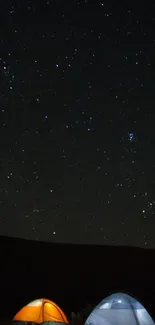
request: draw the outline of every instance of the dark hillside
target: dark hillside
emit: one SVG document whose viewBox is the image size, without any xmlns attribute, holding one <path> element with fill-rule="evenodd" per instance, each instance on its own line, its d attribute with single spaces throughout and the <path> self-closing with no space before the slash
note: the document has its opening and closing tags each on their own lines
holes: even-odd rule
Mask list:
<svg viewBox="0 0 155 325">
<path fill-rule="evenodd" d="M 155 293 L 155 251 L 135 248 L 96 246 L 45 243 L 4 237 L 0 237 L 0 270 L 0 278 L 1 306 L 0 310 L 1 316 L 7 315 L 11 317 L 25 304 L 34 299 L 41 297 L 46 297 L 58 303 L 68 315 L 72 311 L 79 310 L 85 306 L 87 302 L 95 304 L 99 302 L 105 296 L 114 291 L 125 291 L 134 296 L 141 301 L 155 318 L 155 303 L 153 298 Z"/>
</svg>

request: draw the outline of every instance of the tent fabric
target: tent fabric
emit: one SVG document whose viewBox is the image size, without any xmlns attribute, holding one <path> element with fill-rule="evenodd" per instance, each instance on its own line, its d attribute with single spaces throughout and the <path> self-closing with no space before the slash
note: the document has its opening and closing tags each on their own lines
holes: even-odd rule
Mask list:
<svg viewBox="0 0 155 325">
<path fill-rule="evenodd" d="M 119 294 L 113 294 L 102 300 L 92 312 L 85 322 L 85 325 L 141 325 L 155 325 L 155 324 L 151 317 L 147 311 L 142 304 L 141 304 L 134 298 L 126 294 L 122 293 L 117 293 Z"/>
<path fill-rule="evenodd" d="M 37 323 L 36 322 L 22 321 L 12 321 L 12 325 L 17 325 L 18 322 L 18 325 L 36 325 Z M 44 322 L 40 324 L 42 325 L 66 325 L 66 323 L 60 322 L 55 322 L 47 321 L 49 322 Z"/>
<path fill-rule="evenodd" d="M 63 323 L 68 324 L 68 321 L 63 311 L 53 302 L 47 299 L 39 299 L 34 301 L 33 301 L 24 307 L 17 313 L 13 319 L 13 321 L 32 322 L 37 323 L 50 322 Z"/>
</svg>

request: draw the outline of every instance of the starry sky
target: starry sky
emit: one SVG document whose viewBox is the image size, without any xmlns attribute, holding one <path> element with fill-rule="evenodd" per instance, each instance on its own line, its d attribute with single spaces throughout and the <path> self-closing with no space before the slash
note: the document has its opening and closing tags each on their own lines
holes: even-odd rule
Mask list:
<svg viewBox="0 0 155 325">
<path fill-rule="evenodd" d="M 155 224 L 155 69 L 155 1 L 148 2 L 107 0 L 103 1 L 79 0 L 64 1 L 60 0 L 3 0 L 0 12 L 1 27 L 0 32 L 0 234 L 4 235 L 44 241 L 113 245 L 124 245 L 155 248 L 154 228 Z"/>
</svg>

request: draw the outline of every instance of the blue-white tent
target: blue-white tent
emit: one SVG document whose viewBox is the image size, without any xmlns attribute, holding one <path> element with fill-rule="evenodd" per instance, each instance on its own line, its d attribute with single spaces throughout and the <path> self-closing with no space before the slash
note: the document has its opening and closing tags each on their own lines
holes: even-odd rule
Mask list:
<svg viewBox="0 0 155 325">
<path fill-rule="evenodd" d="M 141 304 L 134 298 L 126 294 L 122 293 L 117 293 L 109 296 L 101 301 L 97 307 L 95 308 L 87 319 L 85 325 L 155 325 L 155 324 L 151 317 L 147 311 L 142 304 Z"/>
</svg>

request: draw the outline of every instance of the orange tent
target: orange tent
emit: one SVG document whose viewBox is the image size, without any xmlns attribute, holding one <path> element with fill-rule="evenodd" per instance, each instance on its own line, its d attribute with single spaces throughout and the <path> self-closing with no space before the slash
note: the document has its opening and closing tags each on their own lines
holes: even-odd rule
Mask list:
<svg viewBox="0 0 155 325">
<path fill-rule="evenodd" d="M 68 321 L 65 315 L 61 309 L 53 302 L 47 299 L 39 299 L 34 301 L 33 301 L 24 307 L 17 313 L 13 319 L 13 321 L 26 322 L 32 322 L 37 323 L 39 324 L 44 322 L 59 323 L 63 323 L 68 324 Z"/>
</svg>

